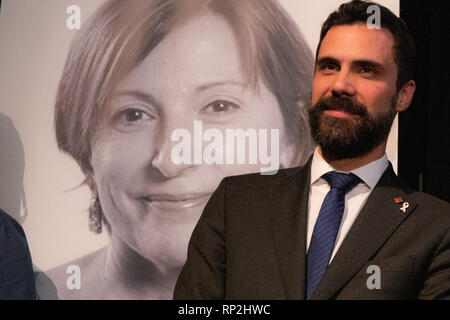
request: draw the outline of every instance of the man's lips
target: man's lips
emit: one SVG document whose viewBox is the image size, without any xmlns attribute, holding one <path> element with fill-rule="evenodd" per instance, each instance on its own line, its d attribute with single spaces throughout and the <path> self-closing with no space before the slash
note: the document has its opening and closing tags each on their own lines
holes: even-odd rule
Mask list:
<svg viewBox="0 0 450 320">
<path fill-rule="evenodd" d="M 345 112 L 345 111 L 329 109 L 330 110 L 325 110 L 324 113 L 331 116 L 339 118 L 351 118 L 357 115 L 353 113 L 351 113 Z"/>
<path fill-rule="evenodd" d="M 350 118 L 361 115 L 361 112 L 356 110 L 351 111 L 347 108 L 343 108 L 332 105 L 330 105 L 324 107 L 323 113 L 324 113 L 331 116 L 341 118 Z"/>
<path fill-rule="evenodd" d="M 204 204 L 210 199 L 211 193 L 195 193 L 191 194 L 154 194 L 141 198 L 146 201 L 150 206 L 163 210 L 177 210 L 186 209 L 198 206 Z"/>
</svg>

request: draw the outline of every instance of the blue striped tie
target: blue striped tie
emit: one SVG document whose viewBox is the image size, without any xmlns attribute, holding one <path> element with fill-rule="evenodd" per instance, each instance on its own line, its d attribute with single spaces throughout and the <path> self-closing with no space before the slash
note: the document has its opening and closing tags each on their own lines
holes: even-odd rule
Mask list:
<svg viewBox="0 0 450 320">
<path fill-rule="evenodd" d="M 357 176 L 351 173 L 350 174 L 334 172 L 329 172 L 322 176 L 329 184 L 331 187 L 324 200 L 320 210 L 319 215 L 315 224 L 307 256 L 307 299 L 310 299 L 327 268 L 333 251 L 336 238 L 340 225 L 345 205 L 345 195 L 361 181 Z"/>
</svg>

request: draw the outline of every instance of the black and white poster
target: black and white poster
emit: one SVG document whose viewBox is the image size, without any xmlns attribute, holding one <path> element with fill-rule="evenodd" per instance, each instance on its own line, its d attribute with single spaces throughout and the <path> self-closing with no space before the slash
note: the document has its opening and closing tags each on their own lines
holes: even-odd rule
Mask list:
<svg viewBox="0 0 450 320">
<path fill-rule="evenodd" d="M 132 0 L 3 0 L 0 15 L 0 144 L 0 205 L 25 228 L 34 264 L 54 284 L 59 299 L 170 299 L 176 279 L 185 260 L 188 241 L 208 199 L 225 176 L 257 172 L 271 175 L 279 169 L 303 164 L 314 149 L 306 118 L 314 69 L 315 51 L 322 21 L 344 1 L 276 0 Z M 395 121 L 388 144 L 388 156 L 396 169 L 397 159 L 397 126 Z M 399 0 L 378 1 L 398 14 Z M 43 287 L 39 293 L 41 298 L 53 298 L 54 291 Z"/>
</svg>

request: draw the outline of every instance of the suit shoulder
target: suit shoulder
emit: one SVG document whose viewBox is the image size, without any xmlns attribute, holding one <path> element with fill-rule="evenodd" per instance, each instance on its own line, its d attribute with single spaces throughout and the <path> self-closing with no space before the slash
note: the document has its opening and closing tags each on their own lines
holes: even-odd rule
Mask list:
<svg viewBox="0 0 450 320">
<path fill-rule="evenodd" d="M 12 246 L 17 248 L 19 247 L 24 248 L 28 248 L 28 246 L 25 233 L 22 227 L 19 222 L 5 212 L 0 209 L 0 243 L 3 243 L 3 247 L 7 243 Z"/>
<path fill-rule="evenodd" d="M 418 191 L 411 194 L 415 199 L 418 205 L 416 211 L 417 217 L 421 217 L 423 223 L 430 225 L 434 225 L 438 229 L 442 230 L 446 232 L 450 230 L 450 204 L 432 195 L 426 193 L 418 192 Z"/>
<path fill-rule="evenodd" d="M 399 187 L 417 202 L 419 206 L 419 211 L 426 215 L 429 218 L 441 224 L 450 226 L 450 204 L 447 202 L 435 196 L 426 193 L 420 192 L 416 190 L 410 186 L 395 174 L 391 168 L 391 176 L 393 176 L 395 180 L 395 186 Z"/>
<path fill-rule="evenodd" d="M 229 206 L 232 203 L 242 206 L 245 202 L 245 207 L 254 206 L 261 202 L 262 199 L 271 199 L 275 202 L 277 191 L 280 187 L 287 184 L 292 186 L 293 189 L 298 184 L 294 181 L 301 181 L 303 180 L 302 176 L 298 173 L 302 172 L 303 167 L 292 168 L 279 170 L 275 175 L 262 175 L 259 173 L 248 174 L 228 177 L 223 180 L 221 184 L 221 189 Z"/>
<path fill-rule="evenodd" d="M 231 186 L 247 184 L 263 183 L 267 183 L 276 182 L 287 177 L 292 176 L 300 171 L 305 167 L 292 167 L 294 168 L 281 169 L 277 171 L 270 174 L 254 173 L 244 174 L 240 175 L 230 176 L 226 178 L 227 184 Z"/>
<path fill-rule="evenodd" d="M 0 224 L 9 224 L 19 228 L 19 229 L 23 229 L 22 228 L 18 222 L 12 217 L 7 213 L 1 209 L 0 210 Z"/>
<path fill-rule="evenodd" d="M 430 194 L 419 192 L 417 192 L 417 195 L 422 205 L 425 205 L 431 210 L 442 213 L 450 217 L 450 203 L 447 202 L 437 197 Z"/>
</svg>

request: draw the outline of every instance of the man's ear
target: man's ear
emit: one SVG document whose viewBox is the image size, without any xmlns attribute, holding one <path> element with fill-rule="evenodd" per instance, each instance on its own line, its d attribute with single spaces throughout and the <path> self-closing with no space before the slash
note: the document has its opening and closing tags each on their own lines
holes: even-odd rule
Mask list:
<svg viewBox="0 0 450 320">
<path fill-rule="evenodd" d="M 407 110 L 412 101 L 414 94 L 416 86 L 415 81 L 413 80 L 409 80 L 408 82 L 404 84 L 398 93 L 398 96 L 396 108 L 397 112 L 401 112 Z"/>
</svg>

